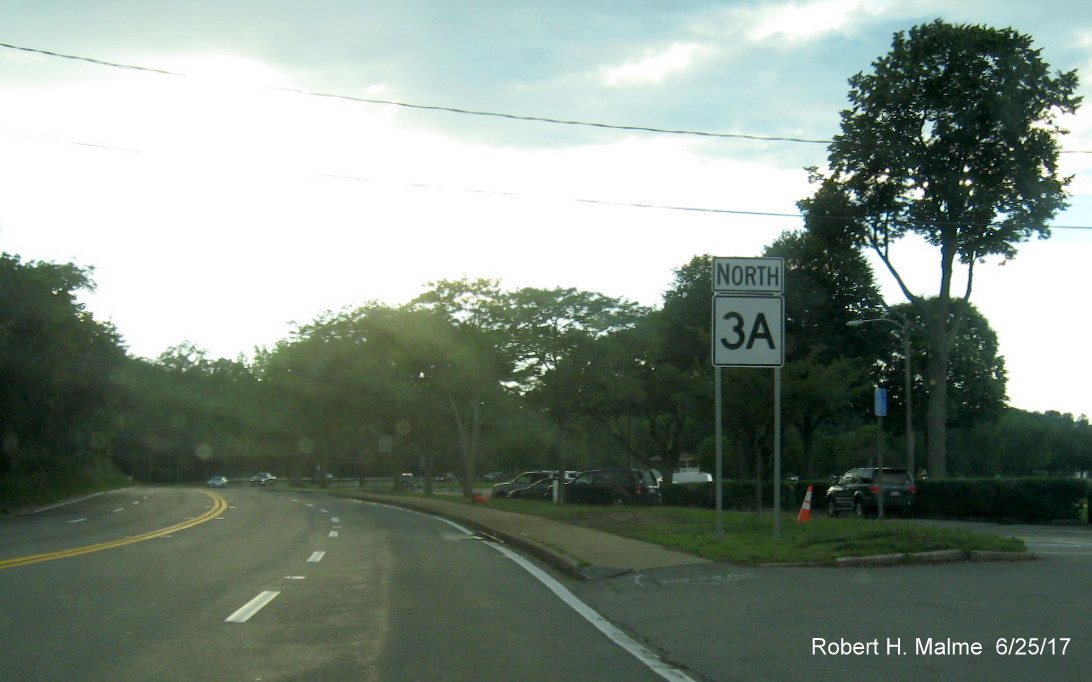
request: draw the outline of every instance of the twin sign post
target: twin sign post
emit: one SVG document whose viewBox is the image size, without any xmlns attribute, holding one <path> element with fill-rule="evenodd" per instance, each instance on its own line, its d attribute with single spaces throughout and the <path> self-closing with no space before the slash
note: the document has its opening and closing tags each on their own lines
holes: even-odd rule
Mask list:
<svg viewBox="0 0 1092 682">
<path fill-rule="evenodd" d="M 780 369 L 784 362 L 784 306 L 783 297 L 785 277 L 783 258 L 714 258 L 712 277 L 713 298 L 712 305 L 712 363 L 715 367 L 716 455 L 715 488 L 716 510 L 716 535 L 718 542 L 723 536 L 722 505 L 722 464 L 723 460 L 721 367 L 774 367 L 774 529 L 775 537 L 780 537 L 781 374 Z"/>
</svg>

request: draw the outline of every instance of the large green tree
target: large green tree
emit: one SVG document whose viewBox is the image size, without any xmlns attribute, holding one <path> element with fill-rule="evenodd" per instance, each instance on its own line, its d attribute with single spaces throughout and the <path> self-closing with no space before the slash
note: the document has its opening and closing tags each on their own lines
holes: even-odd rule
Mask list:
<svg viewBox="0 0 1092 682">
<path fill-rule="evenodd" d="M 112 326 L 96 321 L 77 298 L 79 291 L 94 289 L 89 271 L 70 264 L 35 262 L 23 263 L 19 257 L 0 252 L 0 478 L 36 476 L 55 480 L 107 466 L 116 432 L 115 413 L 123 397 L 123 387 L 115 380 L 126 359 L 119 337 Z"/>
<path fill-rule="evenodd" d="M 988 257 L 1013 258 L 1017 244 L 1033 236 L 1049 236 L 1048 222 L 1065 204 L 1067 179 L 1058 175 L 1060 117 L 1078 108 L 1076 71 L 1052 73 L 1029 37 L 1012 30 L 937 21 L 895 34 L 890 53 L 874 62 L 872 73 L 859 73 L 850 79 L 850 108 L 842 112 L 841 131 L 829 147 L 829 167 L 814 196 L 800 203 L 811 230 L 870 249 L 880 258 L 908 301 L 924 311 L 929 350 L 928 443 L 929 470 L 938 477 L 946 474 L 945 442 L 948 360 L 964 319 L 954 299 L 970 300 L 976 265 Z M 907 235 L 917 235 L 939 250 L 939 283 L 933 297 L 912 290 L 890 247 Z M 927 309 L 922 306 L 927 297 L 936 299 Z"/>
</svg>

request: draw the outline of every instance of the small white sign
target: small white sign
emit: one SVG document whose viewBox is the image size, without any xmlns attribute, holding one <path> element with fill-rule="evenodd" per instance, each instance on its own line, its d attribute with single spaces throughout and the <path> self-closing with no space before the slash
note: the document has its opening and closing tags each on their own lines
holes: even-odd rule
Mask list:
<svg viewBox="0 0 1092 682">
<path fill-rule="evenodd" d="M 719 293 L 756 293 L 779 294 L 784 291 L 784 259 L 775 257 L 757 258 L 715 257 L 713 261 L 712 284 L 713 291 Z"/>
<path fill-rule="evenodd" d="M 727 367 L 781 367 L 784 363 L 784 323 L 783 300 L 781 296 L 757 296 L 717 295 L 713 298 L 712 365 Z"/>
</svg>

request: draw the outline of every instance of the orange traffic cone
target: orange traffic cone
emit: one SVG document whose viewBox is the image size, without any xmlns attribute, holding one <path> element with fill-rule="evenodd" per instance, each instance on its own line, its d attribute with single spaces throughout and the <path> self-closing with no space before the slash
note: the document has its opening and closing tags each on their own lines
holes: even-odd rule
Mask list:
<svg viewBox="0 0 1092 682">
<path fill-rule="evenodd" d="M 803 502 L 802 507 L 798 515 L 797 522 L 808 522 L 811 518 L 811 507 L 813 491 L 813 486 L 809 485 L 806 492 L 805 498 Z"/>
<path fill-rule="evenodd" d="M 476 493 L 473 495 L 472 502 L 475 503 L 488 503 L 488 500 L 481 494 Z"/>
</svg>

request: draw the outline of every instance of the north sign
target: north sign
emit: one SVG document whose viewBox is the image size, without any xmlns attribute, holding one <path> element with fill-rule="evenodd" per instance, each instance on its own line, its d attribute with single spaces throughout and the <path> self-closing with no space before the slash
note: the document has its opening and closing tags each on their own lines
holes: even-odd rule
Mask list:
<svg viewBox="0 0 1092 682">
<path fill-rule="evenodd" d="M 715 293 L 779 294 L 784 292 L 784 262 L 782 258 L 750 258 L 717 257 L 713 258 L 712 288 Z"/>
</svg>

